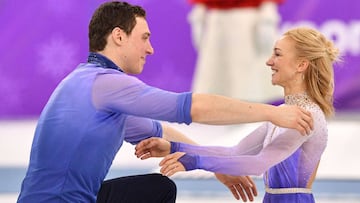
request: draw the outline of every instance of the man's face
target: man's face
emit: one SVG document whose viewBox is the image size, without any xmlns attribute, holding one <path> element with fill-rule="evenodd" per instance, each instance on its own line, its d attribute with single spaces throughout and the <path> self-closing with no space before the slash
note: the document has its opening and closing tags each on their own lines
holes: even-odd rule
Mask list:
<svg viewBox="0 0 360 203">
<path fill-rule="evenodd" d="M 123 71 L 130 74 L 138 74 L 142 72 L 146 60 L 146 56 L 154 53 L 153 47 L 150 42 L 150 31 L 147 23 L 145 19 L 141 17 L 136 17 L 136 25 L 132 31 L 129 35 L 125 37 L 123 45 L 122 50 L 123 51 L 121 60 L 122 66 Z"/>
</svg>

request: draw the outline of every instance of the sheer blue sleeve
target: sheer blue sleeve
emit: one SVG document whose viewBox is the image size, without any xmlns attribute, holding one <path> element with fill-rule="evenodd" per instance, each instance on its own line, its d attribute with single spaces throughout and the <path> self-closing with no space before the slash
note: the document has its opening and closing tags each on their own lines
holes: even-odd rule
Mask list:
<svg viewBox="0 0 360 203">
<path fill-rule="evenodd" d="M 140 117 L 131 116 L 127 116 L 126 118 L 125 125 L 125 141 L 126 141 L 132 144 L 136 144 L 142 140 L 151 137 L 162 137 L 162 129 L 161 124 L 157 121 L 151 119 Z"/>
<path fill-rule="evenodd" d="M 95 108 L 105 111 L 122 113 L 124 114 L 172 122 L 184 123 L 188 124 L 192 122 L 190 113 L 191 107 L 191 92 L 183 93 L 176 93 L 163 90 L 149 86 L 136 78 L 122 73 L 118 74 L 100 74 L 96 77 L 93 88 L 93 100 Z"/>
<path fill-rule="evenodd" d="M 224 154 L 223 152 L 228 150 L 221 150 L 222 148 L 215 147 L 194 146 L 186 144 L 179 144 L 178 151 L 188 152 L 187 156 L 185 160 L 191 160 L 189 168 L 194 169 L 203 169 L 209 171 L 233 175 L 260 175 L 272 166 L 284 160 L 293 153 L 308 139 L 313 136 L 302 136 L 298 131 L 290 129 L 278 128 L 276 127 L 274 131 L 270 130 L 270 138 L 272 134 L 276 134 L 272 141 L 260 149 L 255 145 L 252 147 L 247 147 L 244 143 L 240 142 L 236 147 L 230 150 L 231 154 Z M 253 138 L 258 139 L 258 136 L 247 136 L 248 143 L 257 143 L 251 139 Z M 243 147 L 248 149 L 246 150 L 239 149 Z M 183 163 L 186 169 L 187 163 Z M 263 143 L 267 143 L 265 139 Z M 253 148 L 255 150 L 248 150 Z M 244 153 L 248 151 L 251 153 Z M 211 151 L 213 153 L 207 153 Z"/>
<path fill-rule="evenodd" d="M 256 154 L 262 149 L 267 130 L 268 126 L 268 123 L 264 123 L 247 136 L 241 140 L 238 144 L 231 147 L 215 146 L 210 146 L 206 147 L 202 146 L 195 146 L 183 143 L 173 143 L 171 149 L 172 152 L 179 151 L 186 152 L 191 154 L 204 155 L 227 156 L 239 155 L 246 154 Z"/>
</svg>

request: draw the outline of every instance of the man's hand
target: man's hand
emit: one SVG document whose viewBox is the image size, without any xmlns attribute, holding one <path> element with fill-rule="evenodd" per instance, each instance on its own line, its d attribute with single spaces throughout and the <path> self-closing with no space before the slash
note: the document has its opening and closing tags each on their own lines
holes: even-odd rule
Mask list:
<svg viewBox="0 0 360 203">
<path fill-rule="evenodd" d="M 142 160 L 153 157 L 163 157 L 169 154 L 170 152 L 170 146 L 171 148 L 170 142 L 162 138 L 156 137 L 152 137 L 147 139 L 146 139 L 137 144 L 135 148 L 135 155 Z"/>
<path fill-rule="evenodd" d="M 310 112 L 307 111 L 297 106 L 286 105 L 283 105 L 276 107 L 276 111 L 272 113 L 270 121 L 274 124 L 281 127 L 290 128 L 298 130 L 301 134 L 305 135 L 306 134 L 310 134 L 310 133 L 313 128 L 313 120 Z"/>
<path fill-rule="evenodd" d="M 254 200 L 254 196 L 257 196 L 257 189 L 255 184 L 253 180 L 248 176 L 233 176 L 215 173 L 216 178 L 221 182 L 227 187 L 229 188 L 235 198 L 235 199 L 239 200 L 241 198 L 246 203 L 248 198 L 251 202 L 252 201 Z"/>
</svg>

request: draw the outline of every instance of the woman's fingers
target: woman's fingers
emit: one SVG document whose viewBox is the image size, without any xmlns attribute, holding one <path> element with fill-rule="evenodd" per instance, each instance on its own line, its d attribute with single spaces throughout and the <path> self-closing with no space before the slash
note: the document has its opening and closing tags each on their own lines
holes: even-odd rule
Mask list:
<svg viewBox="0 0 360 203">
<path fill-rule="evenodd" d="M 171 176 L 180 171 L 185 171 L 185 170 L 181 163 L 179 162 L 174 162 L 176 163 L 167 164 L 169 165 L 164 165 L 160 170 L 160 171 L 163 175 L 170 176 Z"/>
<path fill-rule="evenodd" d="M 174 174 L 179 171 L 185 171 L 185 170 L 184 166 L 177 160 L 185 153 L 181 153 L 177 152 L 166 156 L 159 164 L 161 167 L 160 171 L 163 175 L 170 176 Z"/>
</svg>

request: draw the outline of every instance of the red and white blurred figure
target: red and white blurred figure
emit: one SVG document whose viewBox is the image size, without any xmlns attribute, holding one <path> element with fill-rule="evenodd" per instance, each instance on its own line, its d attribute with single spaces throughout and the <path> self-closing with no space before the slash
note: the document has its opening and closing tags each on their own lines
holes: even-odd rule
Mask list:
<svg viewBox="0 0 360 203">
<path fill-rule="evenodd" d="M 271 86 L 271 72 L 266 68 L 265 61 L 272 53 L 273 45 L 278 35 L 278 26 L 280 21 L 280 17 L 277 6 L 285 0 L 188 0 L 193 6 L 188 16 L 191 29 L 193 44 L 198 53 L 193 80 L 193 92 L 214 93 L 246 100 L 261 102 L 265 102 L 275 100 L 282 97 L 281 88 Z"/>
</svg>

